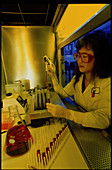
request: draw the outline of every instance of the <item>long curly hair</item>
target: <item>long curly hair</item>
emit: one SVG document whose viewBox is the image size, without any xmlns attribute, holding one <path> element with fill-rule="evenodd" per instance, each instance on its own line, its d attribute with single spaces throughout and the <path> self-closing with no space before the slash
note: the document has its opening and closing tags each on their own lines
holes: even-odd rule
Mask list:
<svg viewBox="0 0 112 170">
<path fill-rule="evenodd" d="M 95 65 L 92 72 L 93 78 L 94 80 L 95 76 L 99 76 L 101 78 L 106 78 L 110 76 L 111 76 L 111 54 L 110 45 L 108 39 L 106 37 L 104 32 L 100 30 L 96 31 L 92 32 L 94 33 L 89 33 L 84 36 L 78 40 L 77 39 L 76 45 L 77 53 L 82 47 L 86 47 L 87 49 L 88 45 L 94 52 L 95 61 Z M 76 77 L 75 78 L 75 83 L 74 85 L 78 82 L 80 77 L 82 73 L 79 70 L 78 64 L 77 64 L 75 72 Z"/>
</svg>

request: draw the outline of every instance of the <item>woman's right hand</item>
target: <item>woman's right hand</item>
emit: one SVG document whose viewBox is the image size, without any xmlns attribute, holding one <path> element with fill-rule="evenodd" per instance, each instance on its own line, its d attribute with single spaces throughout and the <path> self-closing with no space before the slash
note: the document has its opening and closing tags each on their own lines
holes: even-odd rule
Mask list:
<svg viewBox="0 0 112 170">
<path fill-rule="evenodd" d="M 49 65 L 47 65 L 48 67 L 48 73 L 51 77 L 53 80 L 55 72 L 56 69 L 54 64 L 53 63 Z"/>
</svg>

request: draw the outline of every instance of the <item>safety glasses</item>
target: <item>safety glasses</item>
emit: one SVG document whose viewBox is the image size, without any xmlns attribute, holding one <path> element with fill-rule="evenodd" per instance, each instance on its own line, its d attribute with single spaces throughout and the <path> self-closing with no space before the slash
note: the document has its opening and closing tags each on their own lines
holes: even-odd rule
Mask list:
<svg viewBox="0 0 112 170">
<path fill-rule="evenodd" d="M 93 60 L 94 56 L 90 54 L 85 53 L 81 53 L 77 52 L 79 53 L 74 53 L 74 59 L 78 61 L 80 57 L 82 61 L 82 62 L 87 63 L 91 62 Z"/>
</svg>

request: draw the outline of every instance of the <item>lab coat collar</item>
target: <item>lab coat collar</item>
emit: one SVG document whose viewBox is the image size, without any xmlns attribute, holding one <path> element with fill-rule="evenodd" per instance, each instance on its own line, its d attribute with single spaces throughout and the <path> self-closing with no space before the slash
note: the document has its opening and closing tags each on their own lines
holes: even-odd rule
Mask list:
<svg viewBox="0 0 112 170">
<path fill-rule="evenodd" d="M 83 94 L 87 93 L 89 91 L 94 87 L 95 87 L 95 81 L 93 80 L 92 79 L 90 83 L 84 91 Z M 84 74 L 82 74 L 81 77 L 81 81 L 80 86 L 82 92 L 82 85 Z"/>
</svg>

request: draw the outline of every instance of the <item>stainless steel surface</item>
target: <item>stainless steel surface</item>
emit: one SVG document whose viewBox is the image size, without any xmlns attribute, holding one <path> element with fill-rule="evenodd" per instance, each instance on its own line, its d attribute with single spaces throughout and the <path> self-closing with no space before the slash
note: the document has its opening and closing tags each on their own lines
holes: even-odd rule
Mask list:
<svg viewBox="0 0 112 170">
<path fill-rule="evenodd" d="M 40 85 L 40 87 L 45 87 L 46 85 L 46 78 L 45 65 L 44 61 L 43 56 L 46 55 L 53 61 L 54 60 L 55 50 L 55 39 L 54 34 L 51 29 L 50 27 L 23 27 L 25 26 L 17 27 L 7 27 L 3 26 L 1 30 L 1 48 L 3 56 L 4 63 L 7 76 L 7 80 L 9 84 L 13 83 L 13 81 L 23 79 L 29 79 L 30 81 L 30 87 L 33 88 L 38 85 Z"/>
<path fill-rule="evenodd" d="M 111 169 L 111 143 L 102 135 L 101 130 L 97 129 L 87 128 L 85 128 L 80 125 L 73 123 L 75 122 L 69 121 L 70 127 L 71 127 L 71 131 L 80 148 L 80 151 L 82 151 L 82 153 L 90 168 L 95 169 Z"/>
<path fill-rule="evenodd" d="M 106 138 L 104 136 L 102 132 L 103 131 L 99 129 L 89 128 L 84 127 L 79 124 L 77 124 L 72 121 L 68 120 L 69 127 L 74 138 L 76 142 L 79 147 L 82 154 L 90 169 L 111 169 L 111 142 Z M 65 100 L 63 100 L 63 102 L 66 108 L 69 109 L 84 112 L 81 110 L 83 109 L 79 110 L 81 108 L 77 108 L 76 105 L 74 106 L 70 103 L 69 103 Z"/>
</svg>

